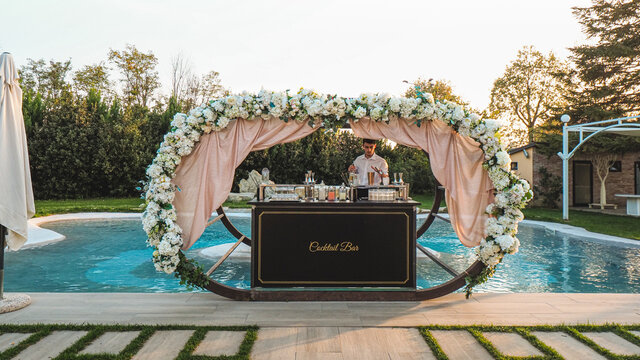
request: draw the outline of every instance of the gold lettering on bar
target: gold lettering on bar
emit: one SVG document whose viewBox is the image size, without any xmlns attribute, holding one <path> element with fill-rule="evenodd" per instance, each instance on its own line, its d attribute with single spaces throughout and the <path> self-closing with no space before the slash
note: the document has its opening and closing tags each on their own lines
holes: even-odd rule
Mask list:
<svg viewBox="0 0 640 360">
<path fill-rule="evenodd" d="M 243 235 L 223 256 L 206 272 L 206 275 L 209 276 L 216 270 L 239 245 L 245 238 L 246 236 Z"/>
<path fill-rule="evenodd" d="M 205 228 L 208 227 L 213 224 L 219 220 L 223 217 L 225 216 L 225 214 L 221 214 L 219 215 L 215 218 L 211 220 L 206 224 Z"/>
<path fill-rule="evenodd" d="M 321 244 L 317 241 L 313 241 L 309 243 L 309 252 L 357 252 L 359 251 L 359 247 L 351 242 L 344 242 L 332 244 L 328 243 Z"/>
</svg>

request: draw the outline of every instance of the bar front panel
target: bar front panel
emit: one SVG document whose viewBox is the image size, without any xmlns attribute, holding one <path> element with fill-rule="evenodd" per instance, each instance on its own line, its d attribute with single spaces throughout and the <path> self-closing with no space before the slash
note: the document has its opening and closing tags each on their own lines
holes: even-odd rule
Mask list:
<svg viewBox="0 0 640 360">
<path fill-rule="evenodd" d="M 272 206 L 265 208 L 255 206 L 253 212 L 253 239 L 252 252 L 253 260 L 252 287 L 292 287 L 296 286 L 339 287 L 369 286 L 374 287 L 415 287 L 415 207 L 397 208 L 372 207 L 368 209 L 351 209 L 339 206 L 332 208 L 323 207 L 279 208 Z"/>
</svg>

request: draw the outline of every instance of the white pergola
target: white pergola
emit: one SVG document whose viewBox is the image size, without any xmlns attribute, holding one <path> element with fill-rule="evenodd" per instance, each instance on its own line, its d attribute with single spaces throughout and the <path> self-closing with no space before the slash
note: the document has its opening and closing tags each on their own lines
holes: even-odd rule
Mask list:
<svg viewBox="0 0 640 360">
<path fill-rule="evenodd" d="M 575 153 L 578 148 L 592 137 L 600 133 L 611 133 L 621 135 L 636 136 L 640 136 L 640 124 L 638 120 L 640 116 L 634 116 L 574 125 L 568 126 L 567 124 L 571 118 L 567 115 L 562 115 L 561 120 L 563 123 L 563 151 L 557 153 L 563 162 L 563 219 L 567 221 L 569 217 L 568 182 L 568 164 L 569 160 Z M 568 136 L 570 132 L 579 132 L 579 143 L 569 151 Z"/>
</svg>

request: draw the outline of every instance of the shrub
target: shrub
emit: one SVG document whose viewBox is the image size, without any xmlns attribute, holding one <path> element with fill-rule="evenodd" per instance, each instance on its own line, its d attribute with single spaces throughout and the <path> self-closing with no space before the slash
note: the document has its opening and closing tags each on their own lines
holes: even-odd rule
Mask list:
<svg viewBox="0 0 640 360">
<path fill-rule="evenodd" d="M 562 179 L 558 176 L 552 174 L 544 167 L 539 168 L 540 179 L 539 186 L 535 184 L 534 190 L 538 197 L 542 199 L 543 206 L 550 208 L 558 208 L 558 199 L 561 199 L 562 193 Z"/>
</svg>

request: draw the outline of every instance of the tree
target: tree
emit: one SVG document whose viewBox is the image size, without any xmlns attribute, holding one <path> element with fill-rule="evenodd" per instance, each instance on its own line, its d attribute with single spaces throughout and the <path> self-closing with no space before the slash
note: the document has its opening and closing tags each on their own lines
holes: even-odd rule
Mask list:
<svg viewBox="0 0 640 360">
<path fill-rule="evenodd" d="M 186 60 L 181 52 L 172 58 L 171 66 L 172 65 L 171 79 L 172 83 L 172 90 L 171 97 L 175 98 L 180 102 L 182 102 L 184 94 L 186 90 L 187 84 L 188 79 L 192 77 L 191 63 L 187 59 Z"/>
<path fill-rule="evenodd" d="M 606 197 L 606 187 L 605 183 L 609 173 L 610 169 L 614 162 L 617 156 L 611 153 L 600 153 L 594 155 L 593 160 L 594 165 L 601 184 L 600 189 L 600 206 L 603 210 L 606 204 L 607 206 Z"/>
<path fill-rule="evenodd" d="M 640 4 L 637 0 L 594 0 L 591 7 L 573 9 L 575 14 L 589 40 L 587 44 L 571 48 L 573 67 L 558 74 L 568 90 L 566 94 L 566 108 L 557 110 L 557 114 L 568 113 L 571 117 L 571 123 L 585 123 L 633 115 L 637 114 L 640 108 Z M 640 138 L 607 134 L 601 134 L 588 141 L 579 151 L 592 154 L 606 152 L 619 154 L 626 152 L 640 150 Z M 561 125 L 558 115 L 547 129 L 544 141 L 548 143 L 544 151 L 554 155 L 561 147 Z M 577 143 L 578 134 L 570 134 L 570 143 Z"/>
<path fill-rule="evenodd" d="M 32 91 L 36 94 L 41 94 L 46 99 L 50 99 L 54 100 L 60 98 L 64 92 L 70 91 L 70 86 L 66 79 L 67 75 L 71 70 L 71 61 L 58 62 L 50 59 L 48 66 L 43 59 L 36 61 L 27 58 L 28 62 L 27 66 L 21 66 L 20 71 L 22 87 L 27 91 Z"/>
<path fill-rule="evenodd" d="M 521 123 L 527 130 L 527 140 L 532 143 L 534 139 L 534 128 L 541 123 L 546 121 L 553 116 L 553 109 L 561 106 L 564 99 L 564 90 L 562 84 L 554 74 L 557 74 L 566 68 L 566 64 L 557 59 L 552 52 L 546 57 L 532 46 L 527 46 L 519 51 L 516 59 L 508 65 L 503 75 L 495 81 L 491 93 L 490 111 L 494 111 L 515 126 Z"/>
<path fill-rule="evenodd" d="M 138 105 L 142 107 L 147 107 L 151 98 L 160 85 L 158 73 L 155 69 L 158 61 L 156 57 L 152 52 L 146 53 L 141 52 L 132 45 L 127 45 L 125 50 L 120 51 L 112 50 L 109 51 L 109 61 L 115 64 L 120 71 L 123 77 L 122 82 L 124 84 L 123 93 L 125 100 L 128 105 Z"/>
<path fill-rule="evenodd" d="M 220 97 L 228 93 L 221 84 L 221 81 L 219 77 L 219 73 L 215 71 L 211 71 L 201 77 L 196 75 L 192 75 L 187 79 L 184 96 L 182 103 L 183 107 L 189 109 L 201 104 L 206 101 Z"/>
<path fill-rule="evenodd" d="M 415 97 L 418 91 L 432 94 L 435 99 L 451 101 L 461 105 L 468 105 L 461 97 L 454 93 L 454 91 L 449 81 L 442 79 L 433 81 L 433 79 L 426 80 L 419 78 L 412 83 L 413 86 L 408 89 L 405 93 L 405 97 Z"/>
<path fill-rule="evenodd" d="M 83 94 L 88 95 L 92 89 L 106 97 L 107 95 L 111 93 L 111 82 L 109 81 L 108 74 L 109 69 L 101 63 L 94 65 L 85 65 L 82 69 L 75 72 L 73 78 L 75 90 Z"/>
<path fill-rule="evenodd" d="M 571 106 L 567 112 L 572 118 L 572 122 L 588 122 L 609 119 L 628 115 L 640 110 L 640 2 L 636 0 L 593 0 L 593 6 L 584 8 L 576 7 L 572 10 L 590 41 L 588 44 L 570 48 L 575 69 L 564 76 L 565 83 L 576 83 L 568 97 Z"/>
</svg>

